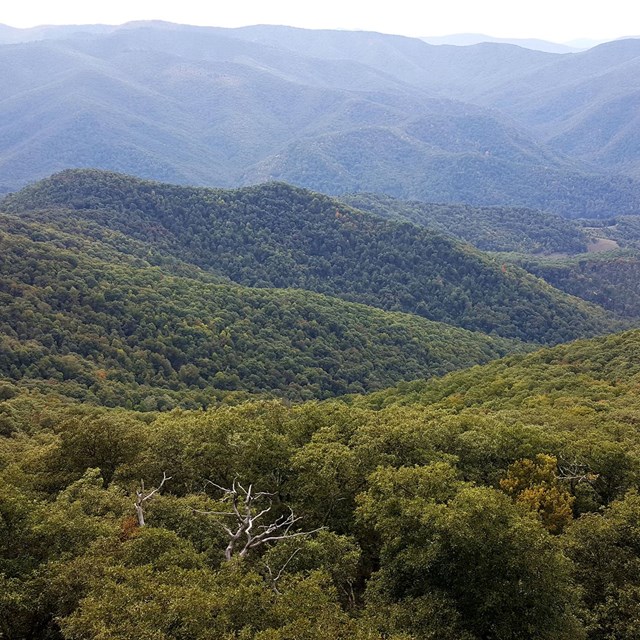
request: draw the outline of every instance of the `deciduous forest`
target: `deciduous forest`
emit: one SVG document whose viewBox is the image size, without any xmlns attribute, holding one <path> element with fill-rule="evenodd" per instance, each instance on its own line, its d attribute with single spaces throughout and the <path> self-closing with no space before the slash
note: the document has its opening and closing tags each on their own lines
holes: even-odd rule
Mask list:
<svg viewBox="0 0 640 640">
<path fill-rule="evenodd" d="M 640 164 L 637 110 L 640 39 L 621 39 L 583 50 L 559 44 L 534 51 L 532 41 L 457 46 L 380 33 L 298 29 L 267 25 L 229 29 L 137 21 L 126 25 L 51 26 L 19 29 L 0 24 L 0 508 L 0 640 L 639 640 L 640 622 Z"/>
</svg>

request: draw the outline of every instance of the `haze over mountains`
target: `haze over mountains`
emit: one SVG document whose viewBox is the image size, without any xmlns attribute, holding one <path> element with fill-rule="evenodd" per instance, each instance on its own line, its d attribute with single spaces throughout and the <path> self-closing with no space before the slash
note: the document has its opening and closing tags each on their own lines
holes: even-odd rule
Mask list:
<svg viewBox="0 0 640 640">
<path fill-rule="evenodd" d="M 468 46 L 483 43 L 495 43 L 516 45 L 524 48 L 552 53 L 566 53 L 577 52 L 603 43 L 594 40 L 589 46 L 573 46 L 567 43 L 559 43 L 546 40 L 530 38 L 500 38 L 478 33 L 461 33 L 442 36 L 431 36 L 420 38 L 429 44 L 438 45 Z"/>
<path fill-rule="evenodd" d="M 263 26 L 236 29 L 198 28 L 159 23 L 134 23 L 120 27 L 48 27 L 30 34 L 43 40 L 0 45 L 0 75 L 5 90 L 0 106 L 0 182 L 7 190 L 69 167 L 97 167 L 173 182 L 229 187 L 276 179 L 332 194 L 364 191 L 434 202 L 464 202 L 480 205 L 518 205 L 545 209 L 570 217 L 596 217 L 640 211 L 639 155 L 633 143 L 635 84 L 640 62 L 640 41 L 618 41 L 575 54 L 544 53 L 504 44 L 484 44 L 467 47 L 434 46 L 417 39 L 362 32 L 326 32 Z M 5 43 L 27 36 L 5 28 L 0 35 Z"/>
<path fill-rule="evenodd" d="M 553 53 L 495 42 L 461 47 L 375 33 L 324 31 L 258 26 L 231 30 L 152 23 L 13 29 L 0 27 L 0 423 L 0 638 L 13 640 L 637 640 L 640 617 L 640 163 L 636 101 L 640 66 L 640 40 L 615 41 L 580 53 Z"/>
</svg>

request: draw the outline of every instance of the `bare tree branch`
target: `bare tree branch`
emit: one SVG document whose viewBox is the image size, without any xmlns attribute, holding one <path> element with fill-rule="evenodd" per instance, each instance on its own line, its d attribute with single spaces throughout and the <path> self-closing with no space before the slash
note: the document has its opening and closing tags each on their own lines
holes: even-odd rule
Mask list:
<svg viewBox="0 0 640 640">
<path fill-rule="evenodd" d="M 281 594 L 277 587 L 277 583 L 281 578 L 286 568 L 293 559 L 298 552 L 301 551 L 301 547 L 297 547 L 285 562 L 276 575 L 274 576 L 271 568 L 268 564 L 264 563 L 264 565 L 268 571 L 273 590 L 280 596 Z"/>
<path fill-rule="evenodd" d="M 558 480 L 570 483 L 572 493 L 578 484 L 587 483 L 593 486 L 599 475 L 592 471 L 587 464 L 578 462 L 576 459 L 573 462 L 564 460 L 557 460 L 556 476 Z"/>
<path fill-rule="evenodd" d="M 280 516 L 272 522 L 267 524 L 256 524 L 260 519 L 270 512 L 273 506 L 272 499 L 275 494 L 267 492 L 255 492 L 251 483 L 246 489 L 236 477 L 233 482 L 231 488 L 225 488 L 207 479 L 205 486 L 210 485 L 223 493 L 221 501 L 230 503 L 232 511 L 226 512 L 193 510 L 196 512 L 216 516 L 231 517 L 235 519 L 235 525 L 220 524 L 229 537 L 228 545 L 225 550 L 225 557 L 228 562 L 236 554 L 243 559 L 251 550 L 270 542 L 274 542 L 286 538 L 308 536 L 320 530 L 324 527 L 310 531 L 291 532 L 292 528 L 302 517 L 296 517 L 291 509 L 289 514 Z M 260 504 L 267 501 L 266 507 Z"/>
<path fill-rule="evenodd" d="M 163 478 L 160 484 L 145 495 L 144 480 L 141 480 L 140 487 L 136 492 L 136 500 L 134 504 L 138 521 L 138 525 L 141 527 L 145 527 L 144 510 L 144 503 L 148 501 L 161 490 L 167 481 L 172 478 L 165 473 L 167 472 L 163 472 Z"/>
</svg>

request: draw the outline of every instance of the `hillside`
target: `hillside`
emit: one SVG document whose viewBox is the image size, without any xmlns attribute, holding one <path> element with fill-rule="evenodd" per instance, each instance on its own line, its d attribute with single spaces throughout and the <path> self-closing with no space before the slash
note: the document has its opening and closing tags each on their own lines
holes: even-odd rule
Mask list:
<svg viewBox="0 0 640 640">
<path fill-rule="evenodd" d="M 640 250 L 640 217 L 636 216 L 619 216 L 605 221 L 596 221 L 588 220 L 583 222 L 587 229 L 601 236 L 612 240 L 622 247 Z"/>
<path fill-rule="evenodd" d="M 77 639 L 104 636 L 126 640 L 161 635 L 168 640 L 238 636 L 252 640 L 302 638 L 335 640 L 527 638 L 531 640 L 596 640 L 603 637 L 633 638 L 637 628 L 636 610 L 628 599 L 639 588 L 638 569 L 640 439 L 637 430 L 640 332 L 634 331 L 513 357 L 427 382 L 409 383 L 373 395 L 297 405 L 257 401 L 207 410 L 150 414 L 90 408 L 2 384 L 0 406 L 0 501 L 4 536 L 0 537 L 2 632 L 9 637 Z M 258 537 L 232 539 L 240 518 L 231 507 L 241 501 L 243 512 L 280 534 L 261 545 Z"/>
<path fill-rule="evenodd" d="M 340 197 L 346 204 L 391 220 L 406 220 L 468 242 L 481 250 L 502 253 L 499 258 L 506 263 L 518 265 L 561 291 L 595 304 L 621 317 L 640 319 L 640 292 L 638 285 L 640 274 L 639 244 L 640 219 L 636 216 L 621 216 L 605 221 L 589 220 L 570 221 L 545 212 L 501 207 L 477 208 L 466 205 L 448 205 L 399 200 L 386 196 L 367 194 Z M 605 241 L 611 243 L 610 250 L 606 251 Z"/>
<path fill-rule="evenodd" d="M 522 347 L 508 341 L 473 333 L 405 314 L 390 313 L 307 292 L 251 289 L 225 284 L 192 268 L 190 275 L 179 276 L 150 265 L 142 258 L 115 252 L 110 246 L 2 215 L 2 250 L 0 332 L 0 375 L 28 387 L 53 390 L 94 403 L 150 409 L 169 408 L 178 404 L 207 406 L 228 391 L 272 393 L 294 399 L 319 397 L 380 388 L 398 380 L 427 376 L 490 359 Z"/>
<path fill-rule="evenodd" d="M 621 40 L 574 53 L 541 41 L 450 46 L 379 33 L 296 29 L 263 25 L 228 30 L 157 22 L 120 25 L 69 25 L 17 29 L 0 24 L 0 478 L 0 640 L 638 640 L 640 625 L 640 286 L 640 39 Z"/>
<path fill-rule="evenodd" d="M 596 304 L 622 317 L 640 318 L 640 289 L 637 284 L 640 280 L 640 256 L 637 251 L 628 250 L 585 255 L 560 259 L 537 259 L 530 257 L 521 257 L 511 260 L 531 273 L 540 277 L 556 288 Z"/>
<path fill-rule="evenodd" d="M 497 110 L 504 87 L 571 57 L 494 44 L 466 47 L 432 46 L 416 39 L 365 33 L 319 32 L 272 27 L 237 29 L 198 28 L 158 23 L 136 23 L 119 28 L 47 29 L 38 41 L 0 45 L 0 79 L 6 88 L 0 107 L 0 147 L 0 189 L 14 188 L 68 167 L 96 167 L 179 183 L 229 187 L 276 179 L 334 194 L 364 191 L 437 202 L 524 206 L 549 210 L 570 217 L 600 217 L 640 211 L 640 185 L 629 177 L 603 173 L 569 148 L 551 149 L 512 108 L 507 115 Z"/>
<path fill-rule="evenodd" d="M 466 205 L 448 205 L 396 199 L 388 196 L 372 194 L 356 194 L 339 197 L 341 201 L 360 210 L 367 211 L 388 219 L 405 220 L 443 233 L 447 233 L 484 251 L 511 251 L 529 254 L 546 253 L 581 253 L 586 251 L 589 237 L 580 226 L 559 216 L 537 210 L 502 207 L 473 207 Z"/>
<path fill-rule="evenodd" d="M 433 381 L 418 381 L 361 397 L 354 397 L 352 401 L 377 408 L 384 406 L 421 404 L 436 412 L 440 409 L 459 411 L 463 409 L 520 412 L 523 417 L 539 415 L 537 421 L 551 429 L 561 423 L 562 415 L 571 406 L 567 401 L 570 397 L 584 406 L 584 415 L 595 421 L 598 413 L 597 402 L 621 409 L 636 402 L 633 391 L 640 374 L 640 329 L 542 349 L 524 356 L 510 357 Z M 557 420 L 550 415 L 554 406 L 558 412 Z M 619 416 L 623 421 L 632 419 L 631 414 Z"/>
<path fill-rule="evenodd" d="M 91 222 L 151 244 L 154 249 L 247 286 L 306 289 L 393 311 L 401 311 L 466 328 L 531 342 L 560 342 L 581 336 L 613 330 L 616 325 L 602 310 L 563 294 L 514 266 L 509 268 L 455 240 L 408 223 L 390 222 L 343 206 L 331 198 L 278 183 L 236 190 L 189 188 L 149 182 L 121 175 L 95 171 L 68 171 L 38 183 L 0 201 L 0 209 L 31 219 L 50 221 L 68 226 L 75 220 Z"/>
<path fill-rule="evenodd" d="M 489 90 L 476 101 L 480 104 L 490 105 L 515 118 L 557 151 L 590 162 L 595 166 L 636 176 L 640 175 L 640 159 L 636 152 L 638 145 L 638 128 L 637 107 L 640 99 L 637 88 L 640 75 L 640 39 L 626 39 L 603 44 L 580 54 L 565 56 L 548 66 L 513 79 L 502 87 Z M 461 91 L 456 97 L 465 100 Z"/>
</svg>

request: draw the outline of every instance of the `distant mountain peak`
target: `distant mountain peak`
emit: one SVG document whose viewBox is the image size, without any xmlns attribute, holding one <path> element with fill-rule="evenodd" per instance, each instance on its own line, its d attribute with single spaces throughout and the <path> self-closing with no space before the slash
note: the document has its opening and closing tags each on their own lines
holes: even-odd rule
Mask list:
<svg viewBox="0 0 640 640">
<path fill-rule="evenodd" d="M 462 33 L 436 37 L 430 36 L 420 38 L 431 45 L 438 45 L 469 46 L 482 43 L 503 44 L 508 44 L 522 47 L 528 49 L 550 53 L 557 53 L 561 54 L 575 52 L 581 50 L 581 47 L 538 39 L 500 38 L 484 34 L 468 33 Z"/>
</svg>

